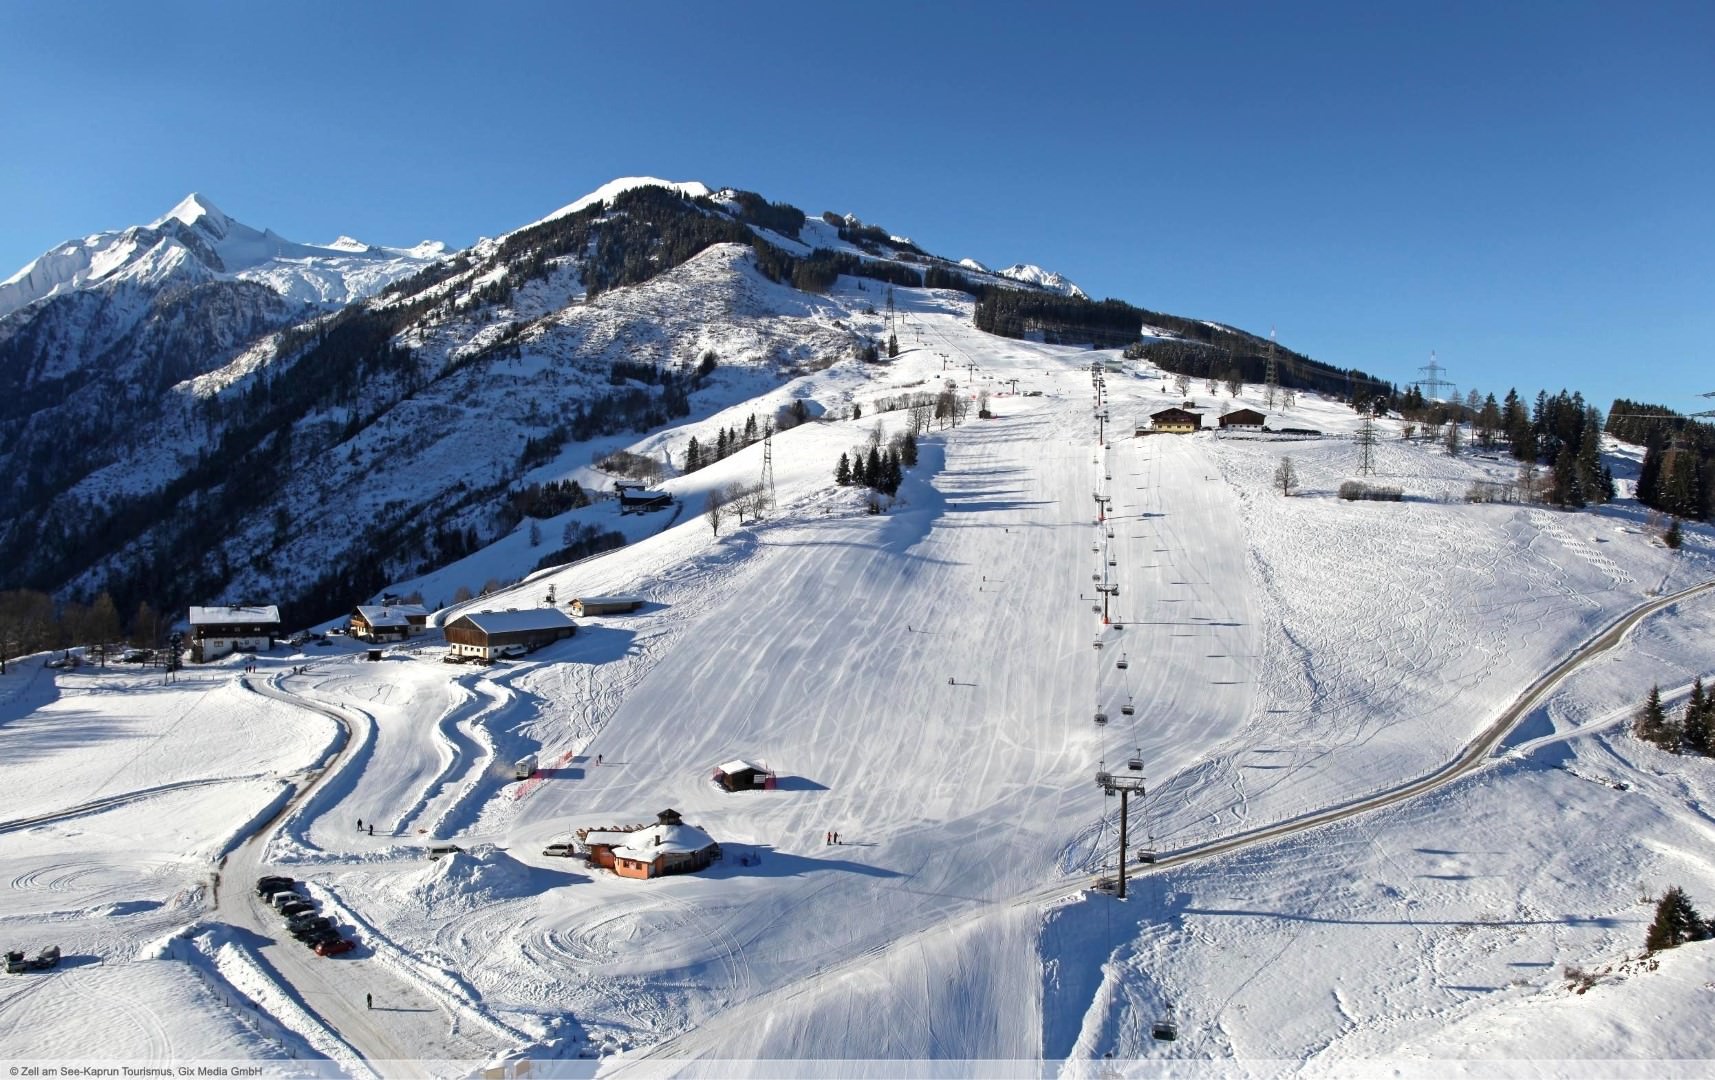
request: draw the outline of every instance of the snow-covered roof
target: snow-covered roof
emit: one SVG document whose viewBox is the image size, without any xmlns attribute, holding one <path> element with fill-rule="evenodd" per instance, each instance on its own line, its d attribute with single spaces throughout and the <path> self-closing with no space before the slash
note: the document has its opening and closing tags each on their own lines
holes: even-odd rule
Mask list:
<svg viewBox="0 0 1715 1080">
<path fill-rule="evenodd" d="M 280 620 L 278 607 L 274 605 L 262 606 L 231 607 L 223 606 L 190 606 L 189 611 L 189 621 L 191 625 L 264 624 L 278 624 Z"/>
<path fill-rule="evenodd" d="M 624 846 L 615 846 L 612 851 L 616 857 L 649 862 L 661 854 L 688 854 L 703 850 L 715 844 L 711 836 L 699 827 L 682 824 L 658 824 L 623 835 Z"/>
<path fill-rule="evenodd" d="M 743 771 L 766 772 L 762 767 L 742 759 L 734 759 L 719 766 L 720 771 L 729 775 Z"/>
<path fill-rule="evenodd" d="M 643 602 L 641 597 L 629 595 L 593 595 L 576 597 L 574 602 L 585 605 L 612 605 L 639 604 Z"/>
<path fill-rule="evenodd" d="M 575 628 L 576 623 L 570 616 L 555 608 L 543 607 L 519 610 L 467 612 L 452 622 L 467 620 L 478 629 L 491 634 L 515 631 Z"/>
<path fill-rule="evenodd" d="M 356 611 L 366 623 L 373 627 L 390 626 L 406 626 L 409 622 L 408 616 L 427 616 L 427 611 L 421 604 L 396 604 L 392 605 L 360 605 Z"/>
</svg>

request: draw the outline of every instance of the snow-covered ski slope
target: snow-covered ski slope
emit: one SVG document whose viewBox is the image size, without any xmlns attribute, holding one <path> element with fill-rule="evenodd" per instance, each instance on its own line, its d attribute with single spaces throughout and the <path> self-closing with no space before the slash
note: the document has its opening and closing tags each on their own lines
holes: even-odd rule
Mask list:
<svg viewBox="0 0 1715 1080">
<path fill-rule="evenodd" d="M 470 606 L 535 606 L 544 598 L 636 591 L 649 602 L 639 614 L 585 619 L 577 636 L 508 665 L 448 666 L 431 646 L 362 664 L 344 646 L 262 659 L 284 690 L 354 716 L 352 746 L 311 797 L 281 819 L 266 858 L 315 887 L 367 944 L 349 959 L 352 985 L 403 986 L 436 1005 L 398 1011 L 392 1035 L 432 1060 L 480 1046 L 547 1057 L 612 1053 L 612 1069 L 667 1070 L 682 1058 L 848 1061 L 1007 1060 L 1152 1056 L 1310 1064 L 1484 1056 L 1491 1036 L 1515 1058 L 1697 1056 L 1715 1051 L 1706 1036 L 1649 1043 L 1643 1016 L 1684 1006 L 1642 972 L 1613 972 L 1584 998 L 1560 988 L 1560 966 L 1617 964 L 1643 941 L 1639 888 L 1676 882 L 1715 904 L 1715 865 L 1706 856 L 1707 763 L 1657 756 L 1612 723 L 1657 680 L 1670 691 L 1709 671 L 1710 601 L 1690 601 L 1645 624 L 1620 654 L 1562 685 L 1499 764 L 1422 800 L 1137 882 L 1125 904 L 1078 890 L 1114 859 L 1117 805 L 1092 780 L 1140 755 L 1151 793 L 1133 806 L 1132 837 L 1164 852 L 1387 790 L 1440 766 L 1538 675 L 1648 595 L 1710 576 L 1710 533 L 1697 526 L 1678 557 L 1653 542 L 1634 504 L 1577 514 L 1460 501 L 1472 478 L 1510 478 L 1512 465 L 1401 442 L 1386 423 L 1375 480 L 1405 488 L 1403 503 L 1341 503 L 1332 492 L 1356 471 L 1350 410 L 1309 398 L 1269 424 L 1321 429 L 1327 439 L 1132 435 L 1134 422 L 1182 398 L 1152 369 L 1108 375 L 1109 442 L 1096 440 L 1091 352 L 979 335 L 962 298 L 900 290 L 903 356 L 888 366 L 841 363 L 634 447 L 655 452 L 801 396 L 832 415 L 855 401 L 864 417 L 801 425 L 773 439 L 778 504 L 760 524 L 710 526 L 699 512 L 705 491 L 760 476 L 761 445 L 665 484 L 688 508 L 669 528 L 662 515 L 626 549 L 532 579 Z M 172 725 L 222 750 L 206 767 L 189 751 L 151 765 L 124 732 L 134 712 L 181 716 L 233 682 L 146 687 L 112 674 L 60 676 L 24 664 L 4 724 L 42 778 L 0 794 L 0 820 L 29 818 L 65 769 L 130 767 L 121 783 L 51 802 L 69 810 L 101 795 L 251 770 L 241 747 L 270 755 L 276 783 L 318 758 L 331 737 L 327 720 L 264 700 L 274 744 L 231 740 L 243 719 Z M 13 883 L 12 936 L 55 933 L 63 910 L 104 929 L 87 950 L 143 987 L 165 961 L 128 962 L 126 914 L 100 912 L 114 885 L 36 871 L 44 855 L 101 865 L 110 851 L 58 821 L 7 833 L 0 873 Z M 878 516 L 830 479 L 838 455 L 898 429 L 906 414 L 875 411 L 877 398 L 940 387 L 990 391 L 996 417 L 929 434 L 896 504 Z M 539 853 L 579 827 L 645 822 L 668 806 L 716 837 L 726 857 L 707 873 L 638 883 Z M 147 847 L 115 870 L 141 902 L 160 902 L 159 866 L 202 864 L 255 809 L 214 784 L 172 794 L 201 801 L 200 837 Z M 486 576 L 516 577 L 534 553 L 506 541 L 416 585 L 431 595 Z M 300 1011 L 337 1030 L 350 1001 L 249 988 L 291 1030 Z M 777 791 L 724 794 L 708 775 L 733 756 L 763 761 L 780 776 Z M 55 1046 L 75 1007 L 37 1008 L 26 1051 Z M 1663 962 L 1676 987 L 1715 975 L 1693 945 Z M 59 739 L 44 684 L 75 705 L 87 737 Z M 1210 414 L 1261 402 L 1254 386 L 1236 402 L 1195 385 L 1191 394 Z M 100 811 L 117 828 L 146 828 L 148 813 L 134 805 Z M 1286 454 L 1302 480 L 1291 499 L 1271 486 Z M 220 1005 L 182 1039 L 223 1039 Z M 1172 1011 L 1181 1041 L 1153 1043 L 1148 1024 Z M 510 762 L 536 751 L 545 773 L 520 785 Z M 458 842 L 466 853 L 426 861 L 430 840 Z M 255 979 L 219 945 L 232 984 Z M 1104 626 L 1096 585 L 1118 585 Z M 1591 1022 L 1598 999 L 1622 1032 Z M 245 941 L 259 955 L 299 945 Z"/>
</svg>

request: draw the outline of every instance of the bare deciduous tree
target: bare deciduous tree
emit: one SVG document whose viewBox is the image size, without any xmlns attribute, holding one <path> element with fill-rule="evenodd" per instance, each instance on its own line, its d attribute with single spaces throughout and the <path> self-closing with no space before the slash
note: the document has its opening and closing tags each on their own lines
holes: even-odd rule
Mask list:
<svg viewBox="0 0 1715 1080">
<path fill-rule="evenodd" d="M 704 515 L 711 528 L 713 535 L 718 538 L 722 518 L 726 512 L 724 494 L 720 488 L 711 488 L 706 495 L 704 503 Z"/>
<path fill-rule="evenodd" d="M 1281 459 L 1274 476 L 1275 483 L 1280 489 L 1284 496 L 1290 496 L 1298 481 L 1295 466 L 1290 456 L 1286 456 Z"/>
</svg>

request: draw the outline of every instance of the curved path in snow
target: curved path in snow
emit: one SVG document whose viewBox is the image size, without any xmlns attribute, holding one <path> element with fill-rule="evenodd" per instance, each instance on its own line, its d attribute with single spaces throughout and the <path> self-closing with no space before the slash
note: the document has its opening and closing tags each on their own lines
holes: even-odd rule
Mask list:
<svg viewBox="0 0 1715 1080">
<path fill-rule="evenodd" d="M 1517 724 L 1575 671 L 1618 646 L 1641 621 L 1675 604 L 1715 589 L 1714 579 L 1641 604 L 1592 637 L 1532 684 L 1445 765 L 1416 780 L 1291 819 L 1161 855 L 1146 871 L 1141 865 L 1127 874 L 1152 873 L 1223 855 L 1368 813 L 1442 788 L 1488 764 L 1492 754 Z M 699 1056 L 699 1043 L 710 1027 L 766 1022 L 766 1015 L 786 1001 L 810 991 L 815 983 L 858 970 L 897 948 L 917 946 L 924 938 L 968 925 L 1001 909 L 1060 901 L 1087 889 L 1087 879 L 1061 880 L 960 915 L 820 969 L 724 1011 L 716 1025 L 704 1025 L 664 1040 L 615 1062 L 611 1073 L 623 1073 L 630 1064 L 653 1058 L 693 1058 Z M 716 1051 L 734 1044 L 723 1036 L 707 1044 Z"/>
<path fill-rule="evenodd" d="M 359 950 L 343 957 L 321 958 L 285 933 L 282 919 L 256 897 L 251 884 L 262 871 L 264 850 L 278 828 L 313 798 L 322 784 L 339 773 L 344 760 L 355 748 L 351 719 L 333 707 L 292 694 L 271 683 L 245 679 L 245 686 L 259 693 L 327 717 L 339 725 L 341 735 L 330 756 L 307 774 L 302 788 L 275 815 L 233 851 L 223 865 L 214 914 L 224 922 L 270 942 L 252 950 L 253 960 L 324 1029 L 321 1034 L 352 1050 L 353 1056 L 379 1066 L 383 1075 L 412 1070 L 428 1045 L 453 1051 L 462 1057 L 486 1057 L 490 1049 L 450 1033 L 469 1029 L 447 1006 L 377 959 L 381 952 L 359 941 Z M 372 1011 L 356 1004 L 370 993 L 379 1005 Z"/>
</svg>

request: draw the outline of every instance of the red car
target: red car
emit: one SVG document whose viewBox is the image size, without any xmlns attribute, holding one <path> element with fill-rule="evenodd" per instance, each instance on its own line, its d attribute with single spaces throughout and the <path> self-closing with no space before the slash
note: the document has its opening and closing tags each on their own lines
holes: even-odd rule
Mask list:
<svg viewBox="0 0 1715 1080">
<path fill-rule="evenodd" d="M 351 951 L 355 946 L 353 940 L 341 938 L 323 942 L 315 946 L 315 951 L 318 955 L 326 957 L 340 954 Z"/>
</svg>

